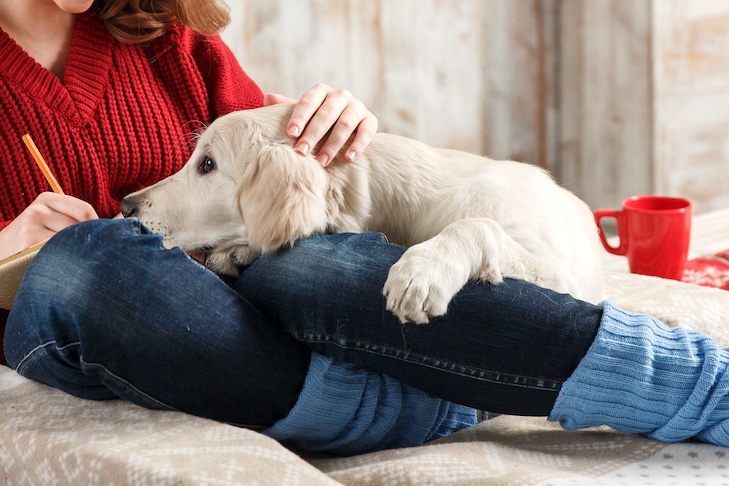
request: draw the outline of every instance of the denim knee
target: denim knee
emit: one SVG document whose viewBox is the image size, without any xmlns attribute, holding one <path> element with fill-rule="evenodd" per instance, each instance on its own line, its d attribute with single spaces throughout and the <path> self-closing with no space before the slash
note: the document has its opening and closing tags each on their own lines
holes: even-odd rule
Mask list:
<svg viewBox="0 0 729 486">
<path fill-rule="evenodd" d="M 297 241 L 293 247 L 285 252 L 276 255 L 276 265 L 280 265 L 290 263 L 292 267 L 298 268 L 302 265 L 315 265 L 319 268 L 328 266 L 360 271 L 370 266 L 376 261 L 382 261 L 388 267 L 398 259 L 406 249 L 401 246 L 389 243 L 386 236 L 381 233 L 340 233 L 336 234 L 317 234 Z M 264 258 L 268 258 L 272 255 L 264 255 Z"/>
<path fill-rule="evenodd" d="M 55 236 L 37 257 L 21 287 L 8 323 L 14 336 L 5 342 L 16 368 L 23 375 L 83 398 L 102 399 L 117 396 L 149 408 L 174 409 L 243 426 L 266 427 L 286 414 L 300 392 L 312 352 L 272 324 L 222 280 L 177 248 L 164 249 L 159 235 L 151 233 L 134 220 L 84 222 Z"/>
<path fill-rule="evenodd" d="M 8 365 L 15 369 L 29 352 L 57 336 L 56 330 L 51 329 L 53 321 L 62 320 L 65 314 L 77 316 L 93 306 L 92 292 L 101 286 L 112 272 L 110 267 L 118 265 L 118 260 L 109 256 L 116 252 L 127 252 L 129 237 L 136 238 L 148 232 L 137 220 L 95 220 L 77 224 L 63 230 L 48 241 L 38 254 L 26 272 L 9 315 L 5 333 L 4 351 Z M 149 238 L 153 245 L 161 245 L 161 237 L 149 233 Z"/>
<path fill-rule="evenodd" d="M 352 293 L 375 291 L 380 296 L 390 266 L 397 261 L 405 250 L 402 246 L 389 243 L 382 233 L 341 233 L 339 234 L 319 234 L 297 241 L 293 247 L 271 254 L 263 255 L 244 270 L 235 285 L 236 290 L 246 298 L 264 292 L 270 295 L 286 295 L 290 298 L 297 295 L 296 289 L 308 290 L 315 289 L 324 294 L 339 290 L 345 284 Z M 256 288 L 259 275 L 265 275 L 266 290 Z"/>
</svg>

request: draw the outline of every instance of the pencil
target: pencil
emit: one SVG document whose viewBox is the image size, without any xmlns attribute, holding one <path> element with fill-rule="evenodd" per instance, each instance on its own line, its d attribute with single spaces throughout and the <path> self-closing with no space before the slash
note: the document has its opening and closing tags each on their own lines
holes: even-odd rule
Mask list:
<svg viewBox="0 0 729 486">
<path fill-rule="evenodd" d="M 29 134 L 24 134 L 22 139 L 27 147 L 38 166 L 54 192 L 58 194 L 64 194 L 64 193 L 58 182 L 52 173 L 40 152 Z"/>
</svg>

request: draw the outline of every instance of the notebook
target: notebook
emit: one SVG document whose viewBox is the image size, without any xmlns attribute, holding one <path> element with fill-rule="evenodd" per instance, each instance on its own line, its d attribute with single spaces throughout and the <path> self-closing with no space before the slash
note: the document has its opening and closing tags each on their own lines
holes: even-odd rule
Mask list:
<svg viewBox="0 0 729 486">
<path fill-rule="evenodd" d="M 45 240 L 11 256 L 0 261 L 0 308 L 5 309 L 10 309 L 23 276 L 29 265 L 38 252 L 45 243 Z"/>
</svg>

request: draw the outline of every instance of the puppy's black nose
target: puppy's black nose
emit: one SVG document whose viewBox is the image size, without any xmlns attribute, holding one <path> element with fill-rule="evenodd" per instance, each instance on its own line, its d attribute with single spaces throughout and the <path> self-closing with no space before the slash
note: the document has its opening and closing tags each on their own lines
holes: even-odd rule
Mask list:
<svg viewBox="0 0 729 486">
<path fill-rule="evenodd" d="M 132 198 L 127 197 L 122 200 L 120 204 L 120 208 L 122 215 L 126 218 L 135 216 L 138 212 L 138 205 L 136 201 Z"/>
</svg>

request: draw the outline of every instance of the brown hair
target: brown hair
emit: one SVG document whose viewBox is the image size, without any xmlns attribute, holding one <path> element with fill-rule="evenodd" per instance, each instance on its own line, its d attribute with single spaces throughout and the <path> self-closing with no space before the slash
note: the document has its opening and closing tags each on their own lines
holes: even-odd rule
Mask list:
<svg viewBox="0 0 729 486">
<path fill-rule="evenodd" d="M 99 16 L 114 38 L 124 43 L 133 44 L 146 42 L 162 35 L 167 29 L 171 25 L 179 22 L 202 34 L 209 35 L 217 33 L 225 27 L 230 21 L 228 6 L 221 0 L 96 0 L 96 6 Z"/>
</svg>

